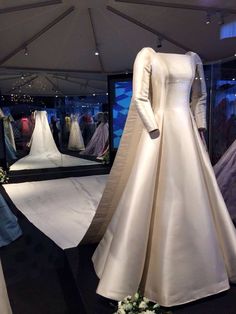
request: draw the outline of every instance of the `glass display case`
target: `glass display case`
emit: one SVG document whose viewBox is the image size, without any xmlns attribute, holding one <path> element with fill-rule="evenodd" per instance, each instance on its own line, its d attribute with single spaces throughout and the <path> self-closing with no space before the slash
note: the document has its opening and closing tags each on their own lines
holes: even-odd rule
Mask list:
<svg viewBox="0 0 236 314">
<path fill-rule="evenodd" d="M 1 144 L 4 148 L 1 152 L 1 164 L 8 167 L 10 172 L 41 169 L 88 166 L 97 166 L 103 164 L 103 155 L 108 146 L 109 138 L 109 132 L 107 95 L 87 96 L 43 97 L 36 97 L 23 95 L 19 96 L 13 94 L 9 96 L 1 96 L 0 115 L 2 123 L 2 129 Z"/>
</svg>

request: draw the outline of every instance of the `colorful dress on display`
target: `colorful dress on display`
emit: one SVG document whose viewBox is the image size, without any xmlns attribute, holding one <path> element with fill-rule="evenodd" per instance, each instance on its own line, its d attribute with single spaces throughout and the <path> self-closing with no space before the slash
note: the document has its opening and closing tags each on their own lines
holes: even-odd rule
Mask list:
<svg viewBox="0 0 236 314">
<path fill-rule="evenodd" d="M 0 117 L 4 118 L 4 130 L 5 136 L 7 136 L 10 143 L 14 150 L 16 151 L 15 139 L 14 137 L 13 128 L 11 123 L 14 121 L 11 115 L 7 116 L 6 117 L 0 107 Z"/>
<path fill-rule="evenodd" d="M 0 193 L 0 247 L 8 245 L 10 243 L 15 240 L 22 235 L 22 232 L 17 221 L 17 219 L 13 213 L 12 213 L 2 195 Z"/>
<path fill-rule="evenodd" d="M 236 222 L 236 140 L 235 140 L 228 149 L 225 153 L 220 159 L 214 167 L 214 169 L 217 180 L 219 186 L 230 214 L 232 219 Z"/>
<path fill-rule="evenodd" d="M 95 124 L 92 117 L 90 115 L 86 114 L 84 115 L 83 115 L 80 122 L 80 126 L 84 142 L 85 146 L 87 146 L 87 145 L 91 139 L 95 131 Z"/>
<path fill-rule="evenodd" d="M 13 129 L 11 123 L 12 119 L 10 117 L 6 117 L 0 107 L 0 118 L 3 118 L 4 130 L 5 140 L 6 158 L 8 161 L 15 160 L 17 159 L 16 154 L 16 149 L 14 136 Z"/>
<path fill-rule="evenodd" d="M 179 54 L 157 53 L 152 48 L 143 48 L 136 57 L 133 75 L 133 97 L 122 139 L 103 195 L 92 223 L 83 242 L 100 242 L 93 256 L 95 270 L 100 280 L 96 293 L 111 299 L 120 300 L 129 295 L 133 295 L 139 288 L 147 298 L 164 306 L 172 306 L 189 302 L 229 289 L 229 281 L 236 282 L 236 232 L 217 184 L 213 169 L 198 130 L 206 130 L 206 91 L 203 68 L 200 58 L 194 53 Z M 190 92 L 192 88 L 191 99 L 190 104 Z"/>
<path fill-rule="evenodd" d="M 12 314 L 12 312 L 8 297 L 5 281 L 2 269 L 1 260 L 0 263 L 0 313 L 3 314 Z"/>
<path fill-rule="evenodd" d="M 104 120 L 104 115 L 103 113 L 99 113 L 98 116 L 101 118 L 98 118 L 98 122 L 99 124 L 94 133 L 90 141 L 86 147 L 85 151 L 82 153 L 85 155 L 100 156 L 103 152 L 105 148 L 108 143 L 109 135 L 109 127 L 107 121 Z"/>
<path fill-rule="evenodd" d="M 76 115 L 72 115 L 71 122 L 70 134 L 69 138 L 68 149 L 76 151 L 83 150 L 85 149 L 82 135 L 78 121 L 78 116 Z"/>
</svg>

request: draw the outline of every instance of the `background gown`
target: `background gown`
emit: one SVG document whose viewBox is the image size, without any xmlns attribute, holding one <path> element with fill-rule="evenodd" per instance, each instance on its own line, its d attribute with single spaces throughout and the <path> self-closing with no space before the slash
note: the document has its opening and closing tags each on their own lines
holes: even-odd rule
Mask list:
<svg viewBox="0 0 236 314">
<path fill-rule="evenodd" d="M 133 95 L 130 109 L 121 143 L 102 198 L 92 224 L 84 238 L 84 242 L 95 242 L 101 240 L 93 257 L 94 266 L 100 281 L 96 292 L 110 299 L 119 300 L 134 293 L 140 288 L 146 297 L 164 306 L 171 306 L 185 303 L 229 289 L 229 280 L 236 283 L 236 235 L 235 230 L 218 187 L 208 155 L 203 145 L 197 129 L 206 129 L 206 92 L 203 69 L 200 58 L 194 53 L 190 52 L 184 55 L 156 53 L 152 48 L 144 48 L 137 56 L 134 66 L 133 83 Z M 191 110 L 189 104 L 191 86 L 192 90 Z M 160 136 L 156 137 L 159 129 Z"/>
<path fill-rule="evenodd" d="M 109 138 L 109 126 L 107 120 L 107 114 L 102 112 L 98 113 L 98 125 L 91 139 L 82 154 L 86 155 L 99 156 L 102 154 L 108 142 Z"/>
<path fill-rule="evenodd" d="M 2 195 L 0 193 L 0 247 L 8 245 L 10 243 L 15 240 L 20 236 L 21 236 L 22 232 L 17 220 L 16 216 L 12 213 Z"/>
<path fill-rule="evenodd" d="M 71 120 L 70 134 L 69 136 L 68 149 L 71 150 L 79 151 L 80 150 L 84 150 L 85 148 L 83 139 L 79 124 L 77 115 L 72 115 Z"/>
<path fill-rule="evenodd" d="M 232 219 L 236 222 L 236 140 L 235 140 L 228 149 L 225 153 L 220 159 L 214 167 L 215 174 L 220 188 L 225 201 L 229 212 Z"/>
</svg>

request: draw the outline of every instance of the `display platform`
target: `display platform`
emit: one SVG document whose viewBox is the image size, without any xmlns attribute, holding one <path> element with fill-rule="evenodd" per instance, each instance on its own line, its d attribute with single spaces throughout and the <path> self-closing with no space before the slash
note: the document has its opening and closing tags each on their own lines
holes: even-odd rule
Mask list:
<svg viewBox="0 0 236 314">
<path fill-rule="evenodd" d="M 107 175 L 101 175 L 97 176 L 93 176 L 74 178 L 70 178 L 42 181 L 11 184 L 4 185 L 4 188 L 12 201 L 15 205 L 25 216 L 31 222 L 61 248 L 64 249 L 75 247 L 80 243 L 92 220 L 106 184 L 107 179 Z"/>
<path fill-rule="evenodd" d="M 80 158 L 78 158 L 63 154 L 50 154 L 46 153 L 40 155 L 40 160 L 38 156 L 27 156 L 19 160 L 10 166 L 10 171 L 32 170 L 37 169 L 54 168 L 63 167 L 87 166 L 90 165 L 97 165 L 100 163 L 98 162 Z"/>
<path fill-rule="evenodd" d="M 34 314 L 40 314 L 44 313 L 51 314 L 111 314 L 115 312 L 116 306 L 116 302 L 103 298 L 96 293 L 98 282 L 91 259 L 97 245 L 82 245 L 75 248 L 64 250 L 60 249 L 56 244 L 26 219 L 24 215 L 15 208 L 14 204 L 9 199 L 4 190 L 0 188 L 2 194 L 8 202 L 12 211 L 18 216 L 19 222 L 23 232 L 22 237 L 0 251 L 4 273 L 13 312 L 19 314 L 32 314 L 32 308 Z M 209 313 L 220 314 L 224 313 L 231 314 L 235 314 L 235 305 L 236 287 L 234 284 L 227 292 L 223 293 L 191 303 L 181 306 L 169 309 L 175 314 L 198 314 Z"/>
</svg>

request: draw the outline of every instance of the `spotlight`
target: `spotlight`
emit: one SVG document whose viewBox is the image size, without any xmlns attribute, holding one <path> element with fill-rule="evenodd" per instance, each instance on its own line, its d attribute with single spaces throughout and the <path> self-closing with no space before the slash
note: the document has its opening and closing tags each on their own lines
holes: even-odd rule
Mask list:
<svg viewBox="0 0 236 314">
<path fill-rule="evenodd" d="M 31 88 L 32 86 L 31 82 L 30 84 L 29 82 L 28 87 Z"/>
<path fill-rule="evenodd" d="M 162 38 L 158 37 L 157 44 L 157 48 L 161 48 L 162 46 Z"/>
<path fill-rule="evenodd" d="M 211 23 L 211 15 L 208 11 L 206 14 L 206 22 L 205 22 L 207 25 Z"/>
<path fill-rule="evenodd" d="M 24 50 L 24 55 L 27 56 L 29 55 L 29 52 L 27 46 L 26 46 Z"/>
<path fill-rule="evenodd" d="M 108 96 L 108 93 L 105 94 Z"/>
<path fill-rule="evenodd" d="M 95 56 L 98 56 L 99 55 L 99 51 L 97 49 L 95 52 Z"/>
<path fill-rule="evenodd" d="M 93 96 L 96 96 L 95 92 L 94 94 L 93 92 Z"/>
<path fill-rule="evenodd" d="M 23 81 L 24 79 L 24 75 L 22 73 L 21 78 Z"/>
<path fill-rule="evenodd" d="M 235 78 L 232 78 L 233 81 L 235 81 Z"/>
<path fill-rule="evenodd" d="M 236 53 L 235 52 L 234 57 L 236 57 Z"/>
</svg>

